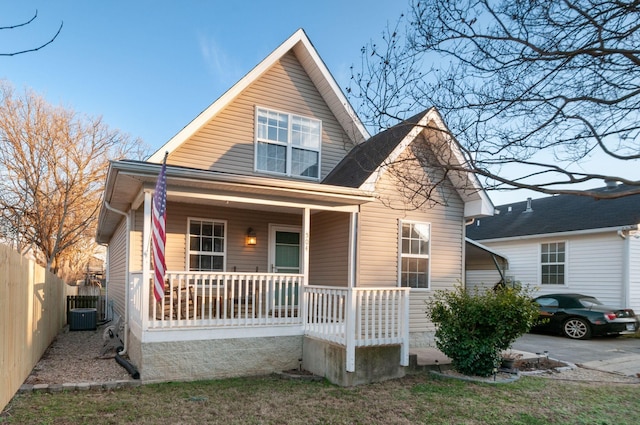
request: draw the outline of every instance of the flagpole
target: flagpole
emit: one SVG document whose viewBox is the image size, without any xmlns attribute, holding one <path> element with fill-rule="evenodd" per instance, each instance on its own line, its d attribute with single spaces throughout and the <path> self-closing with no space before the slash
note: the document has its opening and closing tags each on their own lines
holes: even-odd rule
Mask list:
<svg viewBox="0 0 640 425">
<path fill-rule="evenodd" d="M 166 272 L 166 259 L 165 255 L 166 233 L 166 162 L 168 155 L 166 151 L 153 195 L 152 212 L 152 252 L 154 268 L 153 277 L 153 281 L 154 295 L 157 302 L 160 302 L 164 296 L 164 280 Z"/>
</svg>

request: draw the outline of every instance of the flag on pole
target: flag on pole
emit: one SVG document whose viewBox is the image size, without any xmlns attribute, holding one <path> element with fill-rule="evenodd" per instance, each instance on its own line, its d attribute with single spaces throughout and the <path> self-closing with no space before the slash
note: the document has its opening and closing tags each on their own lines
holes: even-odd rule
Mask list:
<svg viewBox="0 0 640 425">
<path fill-rule="evenodd" d="M 163 162 L 162 166 L 155 188 L 153 197 L 152 214 L 152 248 L 154 267 L 154 293 L 155 297 L 158 302 L 164 297 L 164 276 L 166 271 L 165 254 L 165 249 L 166 235 L 165 231 L 166 219 L 166 160 L 168 153 L 166 153 Z"/>
</svg>

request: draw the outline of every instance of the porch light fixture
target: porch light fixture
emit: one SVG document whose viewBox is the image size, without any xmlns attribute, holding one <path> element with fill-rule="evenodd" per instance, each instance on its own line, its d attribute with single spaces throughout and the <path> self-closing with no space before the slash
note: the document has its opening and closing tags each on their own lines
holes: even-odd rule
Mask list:
<svg viewBox="0 0 640 425">
<path fill-rule="evenodd" d="M 252 246 L 257 244 L 257 239 L 255 231 L 250 227 L 249 229 L 248 227 L 246 238 L 246 245 L 248 245 Z"/>
</svg>

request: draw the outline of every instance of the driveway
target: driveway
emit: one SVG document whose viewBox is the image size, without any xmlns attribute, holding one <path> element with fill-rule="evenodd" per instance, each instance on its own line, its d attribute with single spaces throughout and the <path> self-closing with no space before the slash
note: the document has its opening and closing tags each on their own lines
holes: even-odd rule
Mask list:
<svg viewBox="0 0 640 425">
<path fill-rule="evenodd" d="M 633 376 L 640 376 L 640 353 L 640 339 L 636 338 L 612 337 L 600 337 L 589 340 L 574 340 L 560 336 L 540 334 L 525 334 L 512 345 L 513 349 L 535 353 L 544 353 L 546 350 L 549 357 L 591 368 Z"/>
</svg>

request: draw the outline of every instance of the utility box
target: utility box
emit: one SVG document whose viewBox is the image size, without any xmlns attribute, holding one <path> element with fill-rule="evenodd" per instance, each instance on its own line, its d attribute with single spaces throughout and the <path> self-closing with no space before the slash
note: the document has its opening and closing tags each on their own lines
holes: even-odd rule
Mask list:
<svg viewBox="0 0 640 425">
<path fill-rule="evenodd" d="M 69 321 L 69 331 L 97 330 L 97 312 L 96 308 L 75 308 L 70 310 Z"/>
</svg>

